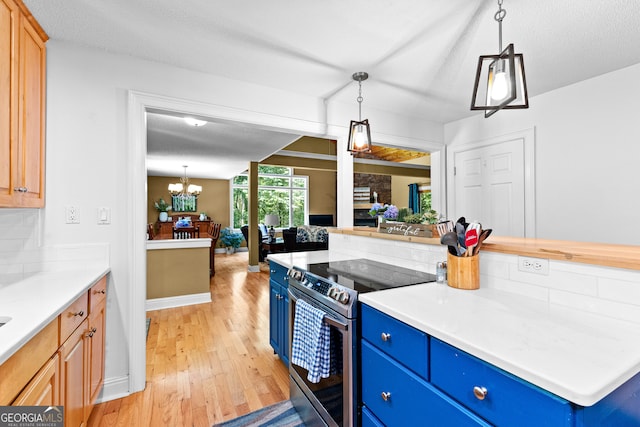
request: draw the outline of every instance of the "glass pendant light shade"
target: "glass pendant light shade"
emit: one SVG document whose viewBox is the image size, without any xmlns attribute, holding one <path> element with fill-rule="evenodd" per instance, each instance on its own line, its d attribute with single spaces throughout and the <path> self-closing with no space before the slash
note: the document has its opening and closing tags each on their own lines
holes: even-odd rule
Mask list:
<svg viewBox="0 0 640 427">
<path fill-rule="evenodd" d="M 471 110 L 484 110 L 486 118 L 502 109 L 519 109 L 528 108 L 528 97 L 523 58 L 523 54 L 515 54 L 513 44 L 509 44 L 505 50 L 498 55 L 484 55 L 479 57 L 478 65 L 475 79 Z"/>
<path fill-rule="evenodd" d="M 348 140 L 348 151 L 353 152 L 371 152 L 371 141 L 370 128 L 368 118 L 361 121 L 356 121 L 352 120 L 350 123 L 350 130 Z"/>
</svg>

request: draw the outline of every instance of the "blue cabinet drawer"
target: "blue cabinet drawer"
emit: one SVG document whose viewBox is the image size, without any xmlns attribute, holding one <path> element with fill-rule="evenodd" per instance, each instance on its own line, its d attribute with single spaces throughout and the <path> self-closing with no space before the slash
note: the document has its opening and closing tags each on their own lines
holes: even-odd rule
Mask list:
<svg viewBox="0 0 640 427">
<path fill-rule="evenodd" d="M 362 411 L 362 418 L 361 416 L 362 421 L 361 426 L 364 427 L 384 427 L 384 426 L 365 406 Z"/>
<path fill-rule="evenodd" d="M 275 281 L 279 284 L 283 286 L 288 290 L 288 267 L 283 266 L 273 261 L 269 261 L 270 273 L 270 279 Z"/>
<path fill-rule="evenodd" d="M 425 379 L 428 379 L 428 338 L 426 334 L 369 306 L 362 304 L 361 308 L 362 330 L 362 337 L 418 374 Z"/>
<path fill-rule="evenodd" d="M 431 342 L 431 382 L 436 386 L 477 414 L 498 426 L 507 426 L 516 425 L 520 427 L 563 426 L 574 426 L 574 417 L 572 406 L 569 402 L 543 390 L 506 372 L 432 337 Z"/>
<path fill-rule="evenodd" d="M 368 342 L 362 340 L 362 396 L 363 404 L 387 427 L 428 426 L 449 427 L 480 426 L 490 426 L 486 422 L 476 416 L 425 381 L 387 356 Z"/>
</svg>

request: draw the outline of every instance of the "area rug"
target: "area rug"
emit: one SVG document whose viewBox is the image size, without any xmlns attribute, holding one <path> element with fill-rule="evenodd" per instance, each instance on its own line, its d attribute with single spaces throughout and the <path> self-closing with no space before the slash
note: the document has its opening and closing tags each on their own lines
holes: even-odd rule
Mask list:
<svg viewBox="0 0 640 427">
<path fill-rule="evenodd" d="M 293 407 L 290 400 L 286 400 L 272 405 L 250 413 L 225 422 L 213 425 L 213 427 L 265 427 L 269 426 L 276 427 L 304 427 L 305 425 Z"/>
</svg>

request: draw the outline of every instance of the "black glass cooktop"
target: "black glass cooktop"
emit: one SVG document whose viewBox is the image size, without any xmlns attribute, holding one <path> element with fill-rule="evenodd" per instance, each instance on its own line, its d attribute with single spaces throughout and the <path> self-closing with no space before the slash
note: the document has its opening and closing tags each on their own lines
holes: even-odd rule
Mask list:
<svg viewBox="0 0 640 427">
<path fill-rule="evenodd" d="M 361 293 L 387 289 L 435 281 L 436 277 L 432 274 L 367 259 L 357 259 L 344 261 L 334 261 L 307 265 L 307 271 L 312 274 L 336 283 Z"/>
</svg>

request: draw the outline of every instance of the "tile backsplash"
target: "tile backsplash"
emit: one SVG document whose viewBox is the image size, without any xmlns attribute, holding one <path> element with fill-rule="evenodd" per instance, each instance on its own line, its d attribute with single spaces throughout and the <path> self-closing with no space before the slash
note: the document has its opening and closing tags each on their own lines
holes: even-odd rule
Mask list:
<svg viewBox="0 0 640 427">
<path fill-rule="evenodd" d="M 89 244 L 68 244 L 49 246 L 43 246 L 41 236 L 42 227 L 41 218 L 42 212 L 38 209 L 0 209 L 0 286 L 17 282 L 32 274 L 43 271 L 67 270 L 73 268 L 77 268 L 78 263 L 108 265 L 109 257 L 109 245 L 105 243 Z"/>
<path fill-rule="evenodd" d="M 490 288 L 576 309 L 636 323 L 640 323 L 640 271 L 553 260 L 549 260 L 549 275 L 543 275 L 518 271 L 518 256 L 486 251 L 482 251 L 480 260 L 481 288 Z M 446 260 L 446 247 L 442 246 L 332 233 L 329 240 L 330 249 L 359 256 L 366 256 L 376 260 L 434 273 L 436 262 Z"/>
</svg>

